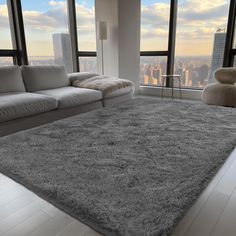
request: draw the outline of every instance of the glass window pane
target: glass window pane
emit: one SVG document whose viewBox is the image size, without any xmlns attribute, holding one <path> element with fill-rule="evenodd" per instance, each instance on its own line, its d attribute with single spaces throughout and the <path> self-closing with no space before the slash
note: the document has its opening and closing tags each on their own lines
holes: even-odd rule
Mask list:
<svg viewBox="0 0 236 236">
<path fill-rule="evenodd" d="M 234 56 L 234 61 L 233 66 L 236 67 L 236 56 Z"/>
<path fill-rule="evenodd" d="M 8 66 L 13 65 L 13 58 L 11 57 L 0 57 L 0 67 L 3 66 Z"/>
<path fill-rule="evenodd" d="M 96 51 L 96 36 L 95 15 L 94 0 L 86 0 L 88 1 L 80 0 L 76 0 L 76 5 L 77 25 L 78 41 L 78 45 L 79 51 Z"/>
<path fill-rule="evenodd" d="M 83 72 L 92 72 L 97 73 L 97 58 L 95 57 L 79 57 L 80 67 L 80 71 Z"/>
<path fill-rule="evenodd" d="M 235 49 L 236 49 L 236 20 L 235 18 L 234 27 L 234 35 L 232 48 Z"/>
<path fill-rule="evenodd" d="M 164 51 L 168 49 L 168 33 L 169 25 L 170 5 L 170 1 L 168 0 L 142 0 L 141 13 L 141 51 Z"/>
<path fill-rule="evenodd" d="M 166 74 L 167 61 L 167 57 L 163 56 L 143 56 L 141 57 L 140 58 L 140 83 L 143 85 L 147 85 L 162 86 L 162 75 Z"/>
<path fill-rule="evenodd" d="M 53 64 L 64 65 L 67 71 L 68 72 L 72 72 L 72 60 L 71 49 L 68 26 L 67 11 L 67 5 L 65 0 L 44 1 L 40 1 L 22 0 L 22 5 L 25 29 L 26 41 L 28 53 L 29 61 L 30 65 L 40 65 Z"/>
<path fill-rule="evenodd" d="M 227 19 L 229 7 L 229 0 L 221 0 L 217 1 L 213 0 L 180 0 L 178 7 L 177 29 L 176 46 L 175 73 L 182 75 L 182 86 L 186 87 L 203 88 L 206 84 L 214 82 L 213 73 L 216 69 L 222 66 L 226 34 Z"/>
<path fill-rule="evenodd" d="M 1 34 L 0 41 L 0 49 L 11 49 L 13 48 L 12 44 L 10 28 L 9 18 L 7 4 L 6 0 L 0 0 L 0 30 Z"/>
</svg>

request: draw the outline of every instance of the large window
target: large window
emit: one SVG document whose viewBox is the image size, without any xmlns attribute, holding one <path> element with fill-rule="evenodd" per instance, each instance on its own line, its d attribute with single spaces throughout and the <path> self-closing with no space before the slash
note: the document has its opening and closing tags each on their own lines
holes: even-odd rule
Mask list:
<svg viewBox="0 0 236 236">
<path fill-rule="evenodd" d="M 168 0 L 158 0 L 154 1 L 150 0 L 144 0 L 142 1 L 141 12 L 141 51 L 164 51 L 168 49 L 168 33 L 169 23 L 170 5 L 170 1 Z"/>
<path fill-rule="evenodd" d="M 164 72 L 163 68 L 167 68 L 169 74 L 181 74 L 182 86 L 187 88 L 202 89 L 206 84 L 214 82 L 214 71 L 220 67 L 233 65 L 232 63 L 224 62 L 224 52 L 226 44 L 227 26 L 230 2 L 233 7 L 235 1 L 225 0 L 206 0 L 204 1 L 198 0 L 142 0 L 141 39 L 141 77 L 141 84 L 158 86 L 162 84 L 161 76 Z M 144 58 L 144 51 L 152 51 L 148 55 L 157 57 Z M 172 81 L 167 81 L 167 86 L 170 86 Z M 231 46 L 235 48 L 235 40 Z M 236 50 L 231 50 L 231 54 L 235 51 L 236 55 Z M 232 13 L 231 18 L 235 18 Z M 162 64 L 167 63 L 165 67 Z"/>
<path fill-rule="evenodd" d="M 166 74 L 167 62 L 168 38 L 169 25 L 170 5 L 170 0 L 155 0 L 157 1 L 149 0 L 143 0 L 141 8 L 141 49 L 142 55 L 140 61 L 140 83 L 144 85 L 152 85 L 156 86 L 162 84 L 162 75 Z"/>
<path fill-rule="evenodd" d="M 166 74 L 167 64 L 167 57 L 165 56 L 141 56 L 140 61 L 140 73 L 141 83 L 144 85 L 153 85 L 155 86 L 162 85 L 162 75 Z"/>
<path fill-rule="evenodd" d="M 231 66 L 232 66 L 236 67 L 236 2 L 234 1 L 235 2 L 231 2 L 230 7 L 230 14 L 228 23 L 229 25 L 228 33 L 228 37 L 226 43 L 230 47 L 227 47 L 228 51 L 226 51 L 227 56 L 225 57 L 228 57 L 227 63 Z"/>
<path fill-rule="evenodd" d="M 222 67 L 226 35 L 227 20 L 229 8 L 229 0 L 222 0 L 218 1 L 212 0 L 184 0 L 179 1 L 178 10 L 177 26 L 175 58 L 175 73 L 182 75 L 182 86 L 194 88 L 203 88 L 206 84 L 214 82 L 213 73 L 217 68 Z"/>
<path fill-rule="evenodd" d="M 84 71 L 97 72 L 96 48 L 96 34 L 95 17 L 94 0 L 90 0 L 86 1 L 82 0 L 76 0 L 76 9 L 77 23 L 78 45 L 79 55 L 80 71 Z"/>
<path fill-rule="evenodd" d="M 13 63 L 36 65 L 64 65 L 68 73 L 79 68 L 82 71 L 90 71 L 97 72 L 96 49 L 96 36 L 94 0 L 82 1 L 84 0 L 48 0 L 42 1 L 20 0 L 15 1 L 7 0 L 0 0 L 0 28 L 1 32 L 0 43 L 0 65 L 8 65 Z M 73 29 L 73 14 L 76 14 L 77 31 L 78 39 L 78 49 L 75 44 L 71 45 L 71 42 L 75 42 L 76 36 Z M 75 56 L 79 57 L 80 67 L 76 68 L 75 61 Z M 14 47 L 12 46 L 11 34 L 13 35 Z M 12 16 L 11 21 L 11 27 L 9 21 L 9 14 Z M 72 24 L 68 24 L 69 15 Z M 69 26 L 72 33 L 72 35 L 69 34 Z M 70 11 L 68 11 L 68 3 L 71 7 L 69 7 Z M 72 52 L 72 48 L 77 51 Z M 75 10 L 72 6 L 75 5 Z"/>
<path fill-rule="evenodd" d="M 22 5 L 26 40 L 28 55 L 29 65 L 36 65 L 53 64 L 64 65 L 67 71 L 68 72 L 72 72 L 72 57 L 71 50 L 70 37 L 68 27 L 67 5 L 65 0 L 43 1 L 21 0 Z"/>
<path fill-rule="evenodd" d="M 140 80 L 141 84 L 156 86 L 162 85 L 162 75 L 176 73 L 182 76 L 182 86 L 193 88 L 203 88 L 206 84 L 214 81 L 213 76 L 214 70 L 222 66 L 235 66 L 236 46 L 235 31 L 236 0 L 230 0 L 146 0 L 142 0 L 141 15 L 141 39 Z M 57 64 L 66 66 L 67 72 L 78 69 L 77 62 L 79 57 L 80 71 L 97 71 L 96 54 L 96 44 L 94 0 L 48 0 L 42 1 L 20 0 L 0 0 L 0 65 L 23 64 L 37 65 L 48 64 Z M 170 86 L 172 81 L 167 79 L 166 87 Z M 71 34 L 69 36 L 69 26 Z"/>
<path fill-rule="evenodd" d="M 13 64 L 13 59 L 15 59 L 15 50 L 13 50 L 12 38 L 11 36 L 10 25 L 8 8 L 6 0 L 0 0 L 0 30 L 1 34 L 0 41 L 0 66 L 14 65 Z"/>
<path fill-rule="evenodd" d="M 11 49 L 13 48 L 12 44 L 10 28 L 9 17 L 8 13 L 8 9 L 6 0 L 0 0 L 0 30 L 1 34 L 0 41 L 0 48 L 3 49 Z"/>
</svg>

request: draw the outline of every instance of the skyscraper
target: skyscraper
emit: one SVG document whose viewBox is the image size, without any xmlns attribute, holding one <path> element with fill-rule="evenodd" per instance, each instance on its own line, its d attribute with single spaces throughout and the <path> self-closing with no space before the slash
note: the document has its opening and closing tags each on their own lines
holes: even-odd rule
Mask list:
<svg viewBox="0 0 236 236">
<path fill-rule="evenodd" d="M 68 73 L 73 71 L 72 64 L 72 59 L 70 39 L 69 34 L 65 33 L 57 33 L 53 34 L 53 42 L 54 54 L 54 58 L 55 64 L 60 65 L 64 65 L 66 70 Z"/>
<path fill-rule="evenodd" d="M 221 67 L 222 67 L 223 63 L 224 52 L 226 35 L 225 30 L 226 29 L 218 29 L 216 33 L 215 32 L 214 41 L 213 52 L 212 56 L 211 71 L 209 75 L 208 83 L 213 83 L 215 80 L 213 75 L 215 70 Z"/>
</svg>

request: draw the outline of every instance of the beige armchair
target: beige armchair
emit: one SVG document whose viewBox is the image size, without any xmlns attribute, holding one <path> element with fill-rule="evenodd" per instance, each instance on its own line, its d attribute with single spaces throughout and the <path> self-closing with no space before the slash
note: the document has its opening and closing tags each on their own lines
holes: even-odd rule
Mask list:
<svg viewBox="0 0 236 236">
<path fill-rule="evenodd" d="M 236 67 L 231 67 L 227 68 L 221 68 L 215 71 L 214 76 L 217 81 L 217 83 L 210 84 L 205 87 L 202 94 L 202 101 L 207 104 L 211 105 L 215 105 L 232 107 L 236 107 Z"/>
</svg>

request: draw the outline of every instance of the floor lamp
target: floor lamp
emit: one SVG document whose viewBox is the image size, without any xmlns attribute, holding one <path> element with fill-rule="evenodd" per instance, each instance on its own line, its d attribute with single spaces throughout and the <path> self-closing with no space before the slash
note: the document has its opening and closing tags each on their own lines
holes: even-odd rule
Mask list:
<svg viewBox="0 0 236 236">
<path fill-rule="evenodd" d="M 104 48 L 103 41 L 106 40 L 107 40 L 107 22 L 101 21 L 99 21 L 97 25 L 97 39 L 100 40 L 101 40 L 101 59 L 102 71 L 102 75 L 104 75 Z"/>
</svg>

